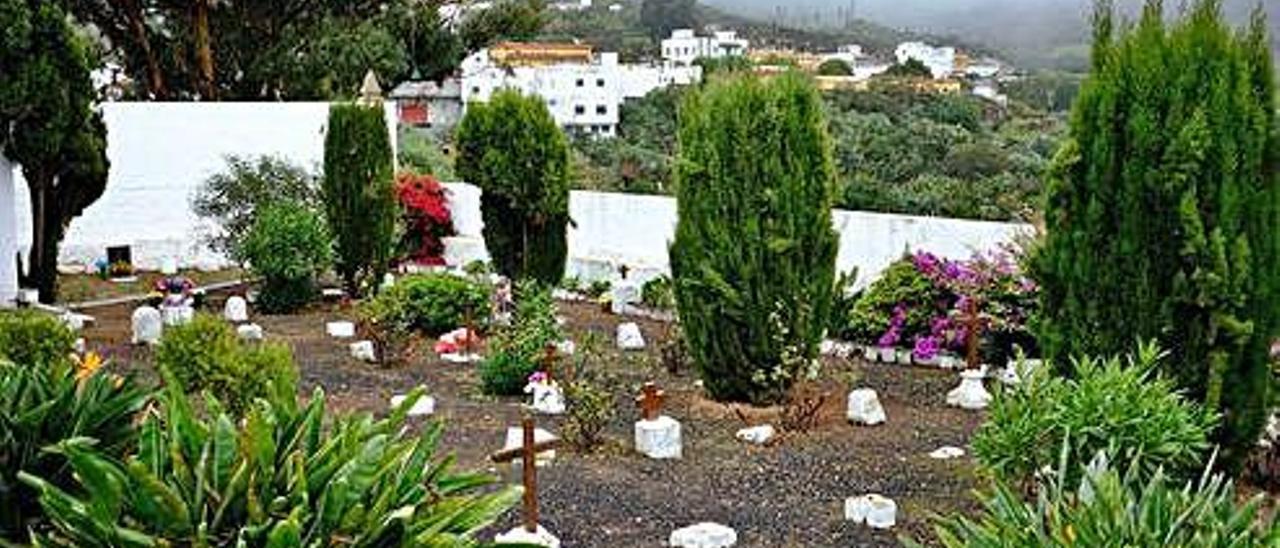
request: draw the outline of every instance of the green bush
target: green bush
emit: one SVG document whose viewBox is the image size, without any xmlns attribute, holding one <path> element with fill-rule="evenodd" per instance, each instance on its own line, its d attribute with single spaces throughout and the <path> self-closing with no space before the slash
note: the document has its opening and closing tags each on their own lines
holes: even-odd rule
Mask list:
<svg viewBox="0 0 1280 548">
<path fill-rule="evenodd" d="M 398 162 L 401 168 L 417 174 L 424 174 L 431 175 L 443 182 L 455 181 L 456 177 L 453 167 L 453 162 L 444 152 L 438 140 L 431 135 L 410 127 L 402 126 L 398 129 L 397 150 Z"/>
<path fill-rule="evenodd" d="M 311 208 L 319 205 L 316 177 L 305 169 L 279 157 L 263 155 L 252 158 L 233 156 L 226 157 L 226 171 L 215 174 L 204 181 L 193 199 L 192 207 L 197 216 L 217 224 L 221 231 L 209 239 L 211 249 L 239 259 L 241 244 L 263 209 L 272 204 L 283 202 L 304 204 Z"/>
<path fill-rule="evenodd" d="M 21 366 L 36 367 L 47 367 L 66 363 L 74 348 L 76 337 L 75 333 L 57 318 L 49 314 L 33 311 L 11 311 L 0 313 L 0 359 L 6 359 Z"/>
<path fill-rule="evenodd" d="M 327 221 L 336 243 L 336 269 L 346 285 L 349 294 L 355 295 L 375 287 L 388 269 L 396 242 L 395 223 L 399 209 L 394 187 L 393 159 L 389 133 L 382 105 L 335 104 L 330 107 L 325 143 L 324 174 L 322 186 Z"/>
<path fill-rule="evenodd" d="M 0 362 L 0 463 L 0 539 L 21 543 L 26 540 L 29 530 L 42 528 L 46 518 L 37 500 L 37 491 L 19 482 L 17 476 L 20 471 L 39 475 L 58 488 L 70 488 L 75 480 L 65 455 L 46 449 L 67 440 L 91 438 L 103 455 L 119 458 L 134 445 L 136 433 L 133 427 L 135 416 L 149 401 L 148 391 L 129 378 L 119 379 L 100 371 L 76 371 L 68 359 L 51 362 Z"/>
<path fill-rule="evenodd" d="M 929 334 L 931 328 L 930 322 L 934 317 L 946 315 L 951 304 L 947 291 L 937 286 L 917 269 L 911 255 L 906 255 L 886 268 L 880 277 L 867 288 L 852 306 L 845 332 L 854 340 L 873 345 L 888 329 L 896 308 L 901 304 L 905 312 L 905 319 L 898 338 L 897 346 L 910 346 L 917 336 Z"/>
<path fill-rule="evenodd" d="M 675 308 L 675 298 L 671 277 L 663 275 L 651 279 L 645 282 L 642 287 L 642 303 L 649 307 L 662 310 L 669 310 Z"/>
<path fill-rule="evenodd" d="M 80 485 L 63 489 L 37 474 L 21 474 L 22 482 L 36 489 L 53 527 L 39 533 L 39 545 L 61 547 L 178 546 L 252 546 L 273 547 L 324 546 L 474 546 L 476 534 L 508 509 L 519 496 L 515 488 L 489 489 L 492 477 L 451 471 L 453 459 L 437 455 L 443 427 L 435 421 L 423 429 L 407 427 L 407 411 L 422 394 L 420 389 L 380 421 L 366 415 L 327 417 L 325 394 L 318 388 L 303 408 L 294 400 L 256 403 L 242 422 L 222 411 L 216 400 L 209 400 L 207 418 L 195 412 L 185 393 L 170 386 L 159 412 L 151 414 L 142 425 L 138 449 L 122 461 L 102 453 L 82 439 L 61 442 L 52 449 L 68 458 Z"/>
<path fill-rule="evenodd" d="M 474 325 L 481 327 L 487 324 L 489 313 L 489 296 L 487 287 L 473 280 L 449 274 L 416 274 L 402 278 L 374 299 L 376 311 L 370 316 L 389 324 L 400 325 L 430 336 L 437 336 L 463 326 L 469 317 Z"/>
<path fill-rule="evenodd" d="M 456 130 L 458 153 L 456 171 L 463 179 L 482 188 L 481 209 L 484 222 L 483 236 L 496 271 L 514 280 L 530 278 L 550 286 L 558 284 L 564 273 L 566 259 L 570 172 L 569 150 L 566 138 L 540 98 L 509 90 L 495 93 L 489 102 L 471 104 Z"/>
<path fill-rule="evenodd" d="M 988 411 L 988 417 L 971 442 L 979 462 L 999 478 L 1012 483 L 1028 483 L 1041 468 L 1054 466 L 1064 445 L 1070 462 L 1084 462 L 1103 450 L 1130 464 L 1140 472 L 1151 474 L 1160 467 L 1177 476 L 1199 469 L 1210 445 L 1207 440 L 1216 418 L 1181 396 L 1170 380 L 1152 375 L 1163 355 L 1153 346 L 1144 346 L 1128 360 L 1085 357 L 1074 361 L 1074 378 L 1052 377 L 1040 370 L 1016 387 L 997 390 Z"/>
<path fill-rule="evenodd" d="M 518 395 L 522 393 L 529 376 L 540 369 L 546 346 L 560 341 L 564 338 L 555 320 L 555 306 L 548 290 L 531 283 L 521 283 L 516 289 L 517 302 L 511 326 L 500 330 L 489 342 L 487 358 L 480 364 L 480 375 L 485 393 L 496 395 Z"/>
<path fill-rule="evenodd" d="M 232 413 L 237 415 L 245 413 L 255 399 L 276 399 L 283 395 L 290 399 L 295 396 L 286 388 L 296 382 L 297 370 L 288 347 L 281 344 L 264 343 L 248 344 L 241 343 L 232 328 L 220 319 L 212 315 L 198 314 L 190 323 L 167 328 L 155 350 L 154 363 L 162 372 L 166 372 L 188 393 L 207 391 L 225 404 Z"/>
<path fill-rule="evenodd" d="M 263 208 L 241 245 L 241 257 L 248 261 L 252 271 L 264 279 L 255 306 L 268 313 L 289 313 L 309 304 L 317 294 L 315 277 L 326 270 L 332 262 L 332 241 L 322 217 L 299 203 L 281 202 Z"/>
<path fill-rule="evenodd" d="M 678 310 L 693 359 L 711 396 L 721 400 L 745 400 L 757 403 L 781 401 L 794 381 L 817 370 L 818 345 L 828 324 L 833 295 L 838 237 L 830 224 L 835 167 L 821 99 L 808 80 L 794 73 L 766 80 L 745 76 L 716 80 L 687 98 L 681 110 L 680 147 L 677 175 L 678 224 L 669 252 Z"/>
<path fill-rule="evenodd" d="M 985 502 L 982 512 L 975 517 L 957 516 L 940 519 L 935 529 L 941 545 L 948 548 L 1067 547 L 1124 547 L 1155 546 L 1207 548 L 1212 547 L 1272 547 L 1280 545 L 1280 529 L 1273 513 L 1270 517 L 1261 511 L 1263 494 L 1241 503 L 1232 483 L 1222 476 L 1205 474 L 1199 481 L 1186 484 L 1157 472 L 1154 476 L 1131 469 L 1123 473 L 1103 463 L 1105 453 L 1087 467 L 1080 483 L 1062 480 L 1066 464 L 1039 485 L 1037 498 L 1030 502 L 1023 500 L 1019 491 L 1000 481 Z"/>
</svg>

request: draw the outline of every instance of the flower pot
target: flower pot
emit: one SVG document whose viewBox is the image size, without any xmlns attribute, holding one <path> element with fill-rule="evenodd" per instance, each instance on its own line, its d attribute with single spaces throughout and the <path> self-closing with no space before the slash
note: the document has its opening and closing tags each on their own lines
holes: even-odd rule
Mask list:
<svg viewBox="0 0 1280 548">
<path fill-rule="evenodd" d="M 906 365 L 908 366 L 912 364 L 912 352 L 909 350 L 897 350 L 896 360 L 899 365 Z"/>
<path fill-rule="evenodd" d="M 880 362 L 889 363 L 893 363 L 896 359 L 896 349 L 892 347 L 878 347 L 878 354 Z"/>
<path fill-rule="evenodd" d="M 960 385 L 948 393 L 946 399 L 947 404 L 965 409 L 975 410 L 986 408 L 991 399 L 991 395 L 985 388 L 983 381 L 985 377 L 985 370 L 965 370 L 960 373 L 961 381 Z"/>
<path fill-rule="evenodd" d="M 879 354 L 877 348 L 869 345 L 862 347 L 862 354 L 864 359 L 869 362 L 875 362 L 878 358 Z"/>
</svg>

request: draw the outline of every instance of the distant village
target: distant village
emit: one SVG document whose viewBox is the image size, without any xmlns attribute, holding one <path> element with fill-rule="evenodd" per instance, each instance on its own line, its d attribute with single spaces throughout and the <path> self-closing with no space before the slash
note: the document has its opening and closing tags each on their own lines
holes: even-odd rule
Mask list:
<svg viewBox="0 0 1280 548">
<path fill-rule="evenodd" d="M 813 73 L 819 90 L 866 90 L 874 79 L 882 77 L 892 66 L 914 60 L 926 67 L 933 78 L 920 78 L 910 83 L 918 89 L 940 93 L 969 93 L 1002 105 L 1007 101 L 997 83 L 1008 67 L 993 58 L 975 58 L 955 48 L 914 41 L 900 43 L 891 54 L 872 55 L 857 44 L 844 45 L 833 51 L 813 52 L 776 48 L 755 48 L 734 30 L 712 28 L 701 34 L 692 29 L 676 29 L 660 43 L 660 58 L 637 63 L 622 63 L 617 52 L 598 52 L 590 45 L 578 43 L 503 42 L 471 54 L 462 62 L 457 74 L 442 81 L 405 81 L 391 92 L 401 123 L 435 134 L 447 134 L 459 121 L 468 103 L 487 100 L 496 90 L 507 88 L 542 97 L 555 120 L 572 135 L 607 138 L 617 135 L 622 104 L 661 88 L 694 84 L 702 80 L 703 69 L 698 60 L 738 57 L 750 60 L 754 70 L 765 74 L 793 69 Z M 444 21 L 458 21 L 471 12 L 489 8 L 487 1 L 464 4 L 446 4 L 439 9 Z M 550 9 L 568 11 L 592 9 L 594 0 L 573 0 L 550 4 Z M 850 74 L 836 75 L 818 74 L 820 66 L 835 59 L 848 65 Z M 618 12 L 623 6 L 615 2 L 607 8 Z"/>
</svg>

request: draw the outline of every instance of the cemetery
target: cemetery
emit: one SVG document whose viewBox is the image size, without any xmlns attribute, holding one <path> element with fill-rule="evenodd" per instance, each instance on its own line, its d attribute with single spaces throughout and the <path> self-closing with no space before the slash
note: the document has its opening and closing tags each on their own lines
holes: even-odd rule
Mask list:
<svg viewBox="0 0 1280 548">
<path fill-rule="evenodd" d="M 134 105 L 90 116 L 117 143 L 96 152 L 115 174 L 69 172 L 58 177 L 97 177 L 104 206 L 54 220 L 39 192 L 18 198 L 47 175 L 16 137 L 0 134 L 0 205 L 33 222 L 0 214 L 0 256 L 30 256 L 21 266 L 1 266 L 0 358 L 0 544 L 23 546 L 806 546 L 1280 546 L 1280 429 L 1275 394 L 1280 328 L 1280 253 L 1274 72 L 1205 2 L 1194 17 L 1137 31 L 1099 21 L 1095 85 L 1085 87 L 1040 221 L 1014 224 L 835 210 L 835 157 L 818 87 L 803 74 L 729 75 L 702 83 L 680 107 L 675 198 L 569 191 L 574 170 L 565 133 L 539 97 L 505 89 L 467 107 L 454 135 L 456 183 L 398 164 L 395 122 L 372 70 L 353 100 L 290 106 L 163 104 L 154 112 Z M 1137 46 L 1165 47 L 1161 61 L 1219 71 L 1163 80 L 1196 116 L 1166 120 L 1172 168 L 1142 156 L 1153 109 L 1124 86 L 1141 65 Z M 266 139 L 319 164 L 315 175 L 231 158 L 267 146 Z M 155 157 L 158 126 L 207 148 L 187 164 Z M 149 168 L 181 182 L 157 195 Z M 192 166 L 217 160 L 232 168 L 212 176 Z M 1122 119 L 1112 127 L 1083 122 L 1092 116 Z"/>
</svg>

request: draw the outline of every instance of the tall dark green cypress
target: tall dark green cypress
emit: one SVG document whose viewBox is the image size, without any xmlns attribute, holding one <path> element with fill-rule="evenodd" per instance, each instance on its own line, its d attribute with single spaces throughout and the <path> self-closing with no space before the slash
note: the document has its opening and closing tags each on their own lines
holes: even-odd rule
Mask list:
<svg viewBox="0 0 1280 548">
<path fill-rule="evenodd" d="M 1048 181 L 1047 237 L 1033 268 L 1043 287 L 1042 343 L 1049 356 L 1064 364 L 1066 356 L 1082 353 L 1107 354 L 1130 350 L 1137 340 L 1156 339 L 1171 353 L 1166 372 L 1190 394 L 1223 415 L 1218 437 L 1228 469 L 1238 464 L 1260 433 L 1272 384 L 1267 350 L 1278 329 L 1280 269 L 1280 187 L 1274 74 L 1262 16 L 1259 11 L 1248 30 L 1236 33 L 1222 20 L 1220 0 L 1199 0 L 1174 23 L 1164 23 L 1161 2 L 1151 0 L 1135 27 L 1117 30 L 1110 2 L 1099 2 L 1096 9 L 1092 69 L 1072 112 L 1069 141 L 1058 153 Z"/>
<path fill-rule="evenodd" d="M 328 223 L 336 242 L 336 269 L 343 279 L 349 293 L 356 295 L 363 289 L 375 289 L 388 269 L 395 243 L 395 221 L 398 209 L 394 188 L 394 167 L 389 133 L 382 105 L 335 104 L 330 107 L 325 144 L 322 189 Z"/>
<path fill-rule="evenodd" d="M 816 368 L 818 348 L 832 304 L 838 237 L 832 226 L 834 163 L 821 100 L 809 80 L 793 73 L 764 81 L 748 75 L 716 80 L 689 96 L 681 108 L 677 170 L 678 225 L 669 253 L 679 314 L 692 357 L 710 394 L 717 399 L 766 403 L 780 400 L 794 381 Z"/>
<path fill-rule="evenodd" d="M 541 99 L 535 96 L 523 96 L 512 89 L 494 93 L 489 102 L 470 104 L 456 131 L 455 139 L 458 149 L 457 172 L 464 180 L 481 188 L 481 211 L 484 224 L 483 234 L 488 251 L 498 272 L 513 279 L 533 279 L 548 285 L 558 284 L 563 276 L 567 254 L 567 236 L 570 177 L 569 150 L 566 138 Z"/>
</svg>

